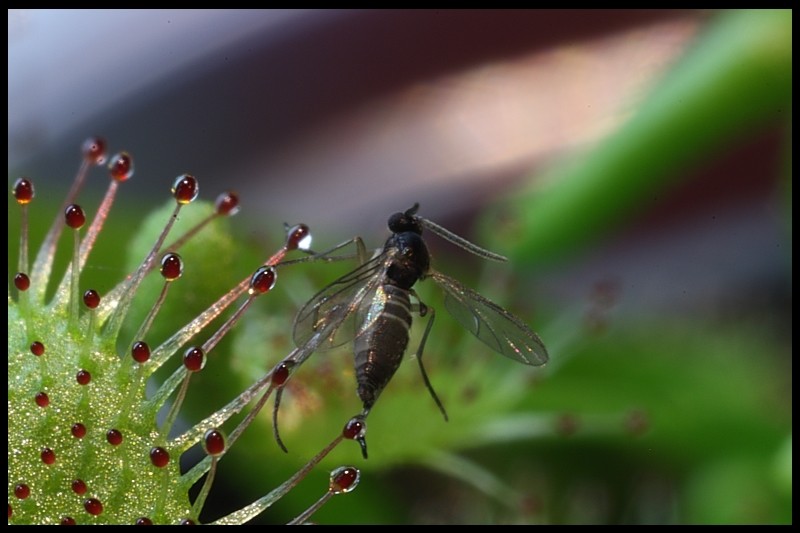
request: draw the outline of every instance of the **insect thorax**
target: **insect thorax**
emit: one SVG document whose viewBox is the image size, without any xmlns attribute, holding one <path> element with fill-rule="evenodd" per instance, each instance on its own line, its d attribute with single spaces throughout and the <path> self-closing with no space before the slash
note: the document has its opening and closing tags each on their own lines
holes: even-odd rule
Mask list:
<svg viewBox="0 0 800 533">
<path fill-rule="evenodd" d="M 413 232 L 404 232 L 392 235 L 386 242 L 384 250 L 392 254 L 392 260 L 387 272 L 388 282 L 401 288 L 408 290 L 421 278 L 428 272 L 430 259 L 426 244 L 420 234 Z"/>
</svg>

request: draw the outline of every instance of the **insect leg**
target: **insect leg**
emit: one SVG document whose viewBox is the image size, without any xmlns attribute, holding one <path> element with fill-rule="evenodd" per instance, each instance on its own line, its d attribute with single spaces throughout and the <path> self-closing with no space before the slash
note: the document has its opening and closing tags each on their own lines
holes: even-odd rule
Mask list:
<svg viewBox="0 0 800 533">
<path fill-rule="evenodd" d="M 274 402 L 272 419 L 273 425 L 273 434 L 276 441 L 280 448 L 286 453 L 288 453 L 288 450 L 284 444 L 280 436 L 278 426 L 278 412 L 284 388 L 283 386 L 279 386 L 276 391 L 276 394 Z"/>
<path fill-rule="evenodd" d="M 282 261 L 276 266 L 283 266 L 320 260 L 326 262 L 332 262 L 352 259 L 354 255 L 332 255 L 333 253 L 355 243 L 356 249 L 355 257 L 359 260 L 359 264 L 363 264 L 367 259 L 366 247 L 361 237 L 355 236 L 323 252 L 316 252 L 310 249 L 300 250 L 308 256 Z"/>
<path fill-rule="evenodd" d="M 435 392 L 422 363 L 422 357 L 425 344 L 434 322 L 435 314 L 435 309 L 424 304 L 419 298 L 415 291 L 411 290 L 411 295 L 412 293 L 419 303 L 415 307 L 420 317 L 423 317 L 430 312 L 430 316 L 418 348 L 416 354 L 416 356 L 425 385 L 443 416 L 446 422 L 449 419 L 443 404 Z"/>
<path fill-rule="evenodd" d="M 366 418 L 369 412 L 369 409 L 363 409 L 361 414 L 356 416 L 355 419 L 361 422 L 363 428 L 355 438 L 355 440 L 359 443 L 362 453 L 363 458 L 366 459 L 368 458 L 367 445 L 365 437 L 366 429 Z"/>
</svg>

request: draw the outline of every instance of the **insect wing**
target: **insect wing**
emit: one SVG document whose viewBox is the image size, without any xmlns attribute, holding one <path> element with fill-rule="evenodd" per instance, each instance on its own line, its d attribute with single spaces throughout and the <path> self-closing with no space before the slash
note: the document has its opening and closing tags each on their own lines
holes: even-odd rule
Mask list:
<svg viewBox="0 0 800 533">
<path fill-rule="evenodd" d="M 316 334 L 323 331 L 327 338 L 320 343 L 317 350 L 325 350 L 340 346 L 350 341 L 369 327 L 369 323 L 363 322 L 364 317 L 355 312 L 361 307 L 362 302 L 374 300 L 376 291 L 380 286 L 386 266 L 386 254 L 381 254 L 333 282 L 309 300 L 297 314 L 294 323 L 293 336 L 296 346 L 302 347 Z"/>
<path fill-rule="evenodd" d="M 431 271 L 428 276 L 433 278 L 446 292 L 445 306 L 453 317 L 466 329 L 496 352 L 509 358 L 528 365 L 537 366 L 545 364 L 549 357 L 541 339 L 524 323 L 518 318 L 473 290 L 466 287 L 456 280 L 439 272 Z"/>
</svg>

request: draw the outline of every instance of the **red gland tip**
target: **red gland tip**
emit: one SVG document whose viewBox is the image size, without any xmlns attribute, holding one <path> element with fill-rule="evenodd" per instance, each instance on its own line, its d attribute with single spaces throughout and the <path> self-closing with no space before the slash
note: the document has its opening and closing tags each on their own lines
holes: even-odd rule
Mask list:
<svg viewBox="0 0 800 533">
<path fill-rule="evenodd" d="M 82 149 L 82 153 L 86 161 L 94 165 L 101 165 L 105 162 L 106 156 L 106 143 L 104 139 L 99 137 L 90 137 L 83 142 Z"/>
<path fill-rule="evenodd" d="M 126 152 L 121 152 L 114 155 L 109 162 L 108 167 L 110 175 L 115 181 L 120 182 L 126 181 L 132 177 L 134 173 L 134 167 L 132 157 Z"/>
<path fill-rule="evenodd" d="M 13 189 L 13 193 L 18 204 L 21 205 L 25 205 L 31 202 L 35 195 L 35 190 L 32 182 L 28 178 L 22 177 L 16 180 Z"/>
<path fill-rule="evenodd" d="M 171 189 L 174 197 L 179 204 L 187 204 L 193 201 L 197 197 L 199 190 L 198 182 L 194 176 L 187 174 L 183 174 L 176 179 Z"/>
<path fill-rule="evenodd" d="M 240 209 L 238 194 L 232 191 L 228 191 L 220 194 L 215 201 L 215 208 L 217 215 L 224 216 L 232 216 L 238 213 Z"/>
</svg>

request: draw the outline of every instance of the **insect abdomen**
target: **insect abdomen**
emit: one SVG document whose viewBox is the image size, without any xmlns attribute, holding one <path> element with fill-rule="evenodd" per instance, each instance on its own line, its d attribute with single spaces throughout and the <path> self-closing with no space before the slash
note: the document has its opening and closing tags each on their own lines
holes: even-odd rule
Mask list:
<svg viewBox="0 0 800 533">
<path fill-rule="evenodd" d="M 370 328 L 356 339 L 354 348 L 355 354 L 355 368 L 358 387 L 358 394 L 362 401 L 365 410 L 369 410 L 373 405 L 398 368 L 409 341 L 409 331 L 411 324 L 411 305 L 408 291 L 386 283 L 382 288 L 386 299 L 385 305 L 381 313 L 375 319 Z"/>
</svg>

